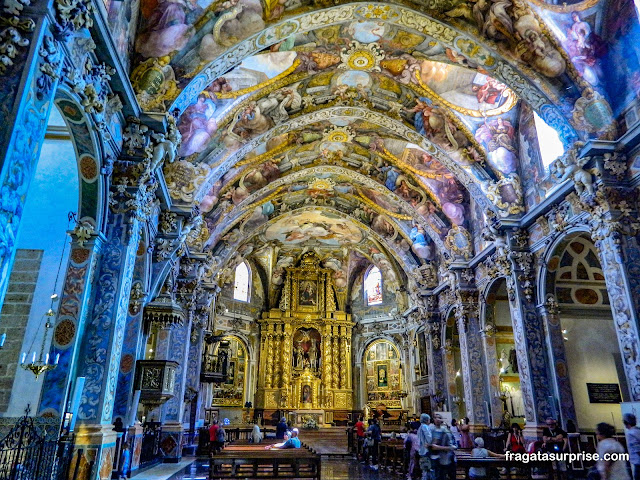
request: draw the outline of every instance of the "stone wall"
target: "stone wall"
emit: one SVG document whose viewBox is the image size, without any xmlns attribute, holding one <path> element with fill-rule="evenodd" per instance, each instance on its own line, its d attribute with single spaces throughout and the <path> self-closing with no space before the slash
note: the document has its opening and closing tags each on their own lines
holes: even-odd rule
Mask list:
<svg viewBox="0 0 640 480">
<path fill-rule="evenodd" d="M 20 359 L 23 341 L 29 317 L 43 254 L 43 250 L 27 249 L 17 249 L 15 261 L 10 277 L 8 290 L 0 314 L 0 334 L 7 333 L 5 345 L 0 351 L 0 412 L 5 412 L 8 407 L 12 388 Z"/>
</svg>

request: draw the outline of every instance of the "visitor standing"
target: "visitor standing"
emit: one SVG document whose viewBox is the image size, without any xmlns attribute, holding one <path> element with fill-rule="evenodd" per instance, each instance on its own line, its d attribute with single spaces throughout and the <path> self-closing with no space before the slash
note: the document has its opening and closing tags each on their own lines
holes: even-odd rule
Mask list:
<svg viewBox="0 0 640 480">
<path fill-rule="evenodd" d="M 640 428 L 637 427 L 637 423 L 636 416 L 630 413 L 626 413 L 623 417 L 623 421 L 625 428 L 625 433 L 627 448 L 629 455 L 629 460 L 631 465 L 633 480 L 640 480 Z"/>
<path fill-rule="evenodd" d="M 285 432 L 286 432 L 288 427 L 287 424 L 286 420 L 283 416 L 278 424 L 277 423 L 276 430 L 276 439 L 284 439 Z"/>
<path fill-rule="evenodd" d="M 361 458 L 363 455 L 363 446 L 365 438 L 365 426 L 362 415 L 360 416 L 354 427 L 356 434 L 356 449 L 357 453 Z"/>
<path fill-rule="evenodd" d="M 421 480 L 429 480 L 431 476 L 431 468 L 430 449 L 432 441 L 432 435 L 429 427 L 430 421 L 430 416 L 424 412 L 420 417 L 420 426 L 417 433 L 419 441 L 419 452 L 420 460 L 419 464 L 422 473 Z"/>
<path fill-rule="evenodd" d="M 469 449 L 473 448 L 473 442 L 471 438 L 470 431 L 469 419 L 465 416 L 460 422 L 458 428 L 460 432 L 460 448 L 465 449 Z"/>
<path fill-rule="evenodd" d="M 416 465 L 416 459 L 419 459 L 419 448 L 420 444 L 419 439 L 417 434 L 417 430 L 420 424 L 417 422 L 412 422 L 410 425 L 410 429 L 406 438 L 405 437 L 404 446 L 406 455 L 408 455 L 408 463 L 407 480 L 411 480 L 413 476 Z"/>
<path fill-rule="evenodd" d="M 215 453 L 216 449 L 217 433 L 218 428 L 219 430 L 218 420 L 214 419 L 212 422 L 211 426 L 209 428 L 209 438 L 210 454 L 211 454 Z"/>
<path fill-rule="evenodd" d="M 372 442 L 371 445 L 372 464 L 371 467 L 374 470 L 378 470 L 378 456 L 379 444 L 381 440 L 381 430 L 378 424 L 378 419 L 374 418 L 368 430 L 368 434 L 369 434 Z"/>
<path fill-rule="evenodd" d="M 443 423 L 442 416 L 437 412 L 433 418 L 433 423 L 430 427 L 432 440 L 431 443 L 431 467 L 434 473 L 435 480 L 444 480 L 449 465 L 451 460 L 450 454 L 455 448 L 451 443 L 451 435 L 447 427 Z"/>
<path fill-rule="evenodd" d="M 610 458 L 613 453 L 619 455 L 625 453 L 624 447 L 617 441 L 613 438 L 615 434 L 615 427 L 606 423 L 599 423 L 596 427 L 596 436 L 598 440 L 597 452 L 600 457 L 596 465 L 601 480 L 630 480 L 625 460 L 619 459 L 613 459 L 605 460 L 605 456 Z"/>
</svg>

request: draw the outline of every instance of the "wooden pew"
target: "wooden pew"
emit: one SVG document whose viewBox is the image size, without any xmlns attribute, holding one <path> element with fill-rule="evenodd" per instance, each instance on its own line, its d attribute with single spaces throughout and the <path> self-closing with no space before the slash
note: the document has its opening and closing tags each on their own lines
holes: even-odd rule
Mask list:
<svg viewBox="0 0 640 480">
<path fill-rule="evenodd" d="M 238 479 L 252 478 L 279 479 L 307 478 L 321 480 L 321 457 L 310 449 L 303 447 L 299 449 L 279 449 L 265 450 L 266 446 L 276 443 L 278 441 L 269 441 L 258 444 L 253 444 L 242 440 L 225 447 L 222 451 L 211 457 L 209 480 Z"/>
</svg>

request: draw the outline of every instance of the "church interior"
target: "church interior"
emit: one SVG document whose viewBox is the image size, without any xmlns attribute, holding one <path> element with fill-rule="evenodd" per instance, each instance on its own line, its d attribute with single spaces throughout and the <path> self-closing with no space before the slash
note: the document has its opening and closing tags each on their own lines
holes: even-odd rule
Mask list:
<svg viewBox="0 0 640 480">
<path fill-rule="evenodd" d="M 313 452 L 332 447 L 359 451 L 351 430 L 359 418 L 375 420 L 393 441 L 424 413 L 450 421 L 463 419 L 470 434 L 502 453 L 509 426 L 518 423 L 527 442 L 539 441 L 551 417 L 568 433 L 567 450 L 592 452 L 599 444 L 595 426 L 606 421 L 624 443 L 623 414 L 640 412 L 640 2 L 632 0 L 417 0 L 382 2 L 301 0 L 3 0 L 0 21 L 0 395 L 0 479 L 99 480 L 127 477 L 167 479 L 144 472 L 173 465 L 208 465 L 209 426 L 223 425 L 229 441 L 245 441 L 255 424 L 269 436 L 283 417 Z M 345 457 L 350 473 L 323 478 L 359 478 L 361 468 Z M 574 477 L 585 476 L 591 463 L 570 464 Z"/>
</svg>

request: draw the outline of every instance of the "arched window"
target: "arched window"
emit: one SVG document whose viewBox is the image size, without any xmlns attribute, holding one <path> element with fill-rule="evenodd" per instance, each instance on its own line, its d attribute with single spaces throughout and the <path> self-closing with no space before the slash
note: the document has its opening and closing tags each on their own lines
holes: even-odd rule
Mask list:
<svg viewBox="0 0 640 480">
<path fill-rule="evenodd" d="M 564 154 L 564 146 L 557 131 L 549 125 L 534 111 L 534 120 L 537 133 L 538 141 L 542 162 L 545 170 L 549 170 L 549 165 L 556 159 Z"/>
<path fill-rule="evenodd" d="M 365 301 L 368 306 L 374 305 L 378 305 L 382 303 L 382 279 L 380 271 L 377 266 L 372 266 L 365 276 L 364 283 Z"/>
<path fill-rule="evenodd" d="M 235 271 L 234 294 L 234 299 L 245 302 L 249 302 L 250 282 L 250 272 L 247 264 L 244 262 L 237 266 Z"/>
</svg>

